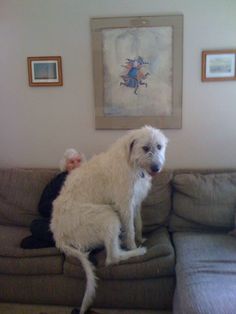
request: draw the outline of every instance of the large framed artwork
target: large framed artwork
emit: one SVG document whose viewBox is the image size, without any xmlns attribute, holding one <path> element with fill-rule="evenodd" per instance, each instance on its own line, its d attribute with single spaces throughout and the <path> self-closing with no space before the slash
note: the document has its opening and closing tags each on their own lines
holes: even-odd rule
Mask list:
<svg viewBox="0 0 236 314">
<path fill-rule="evenodd" d="M 163 16 L 121 17 L 95 18 L 91 19 L 92 42 L 94 75 L 95 107 L 95 125 L 97 129 L 132 129 L 148 124 L 158 128 L 181 128 L 182 122 L 182 66 L 183 32 L 183 15 L 169 15 Z"/>
</svg>

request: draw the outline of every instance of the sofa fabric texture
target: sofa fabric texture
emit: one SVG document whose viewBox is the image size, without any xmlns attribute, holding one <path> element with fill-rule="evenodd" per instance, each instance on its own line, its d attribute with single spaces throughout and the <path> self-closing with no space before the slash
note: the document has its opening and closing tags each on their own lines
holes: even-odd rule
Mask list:
<svg viewBox="0 0 236 314">
<path fill-rule="evenodd" d="M 1 302 L 21 303 L 44 304 L 79 306 L 83 297 L 85 286 L 85 281 L 78 280 L 78 278 L 71 278 L 64 275 L 51 275 L 31 276 L 27 275 L 21 276 L 0 275 L 0 298 Z M 159 279 L 137 280 L 99 280 L 96 292 L 96 297 L 93 303 L 93 307 L 106 308 L 129 309 L 171 310 L 173 295 L 175 285 L 174 277 L 164 277 Z"/>
<path fill-rule="evenodd" d="M 143 203 L 142 209 L 143 231 L 146 232 L 155 230 L 160 227 L 167 226 L 170 213 L 171 209 L 171 192 L 172 194 L 171 182 L 173 175 L 172 171 L 164 171 L 153 178 L 153 182 L 151 190 L 146 198 Z"/>
<path fill-rule="evenodd" d="M 191 230 L 196 229 L 203 230 L 217 230 L 228 231 L 232 229 L 234 225 L 234 220 L 236 200 L 236 173 L 216 173 L 214 174 L 177 174 L 174 178 L 172 183 L 174 188 L 173 201 L 173 211 L 175 215 L 171 219 L 170 226 L 172 231 L 184 230 L 187 229 Z"/>
<path fill-rule="evenodd" d="M 129 280 L 148 279 L 157 278 L 167 276 L 174 276 L 174 271 L 175 259 L 173 246 L 170 241 L 170 237 L 166 229 L 164 228 L 145 235 L 147 239 L 144 245 L 147 247 L 148 251 L 144 256 L 135 257 L 123 262 L 119 263 L 119 265 L 105 267 L 105 254 L 104 250 L 97 255 L 98 265 L 96 273 L 100 279 L 115 280 L 124 280 L 131 279 Z M 70 257 L 66 257 L 64 265 L 64 273 L 69 276 L 85 279 L 85 275 L 82 267 L 80 263 L 76 258 Z"/>
<path fill-rule="evenodd" d="M 29 229 L 24 227 L 20 227 L 6 226 L 0 225 L 0 274 L 15 275 L 27 275 L 58 274 L 62 273 L 63 266 L 63 262 L 64 258 L 56 248 L 47 248 L 39 250 L 36 249 L 32 250 L 24 250 L 19 246 L 20 240 L 29 234 Z"/>
<path fill-rule="evenodd" d="M 0 224 L 5 225 L 22 226 L 29 227 L 32 220 L 39 218 L 39 214 L 37 211 L 38 204 L 42 191 L 52 178 L 56 175 L 57 171 L 48 169 L 21 169 L 0 169 Z"/>
<path fill-rule="evenodd" d="M 176 232 L 173 237 L 177 254 L 176 258 L 177 260 L 176 267 L 177 283 L 175 295 L 174 314 L 204 313 L 209 314 L 234 314 L 236 307 L 236 239 L 226 234 L 218 233 L 180 232 Z"/>
</svg>

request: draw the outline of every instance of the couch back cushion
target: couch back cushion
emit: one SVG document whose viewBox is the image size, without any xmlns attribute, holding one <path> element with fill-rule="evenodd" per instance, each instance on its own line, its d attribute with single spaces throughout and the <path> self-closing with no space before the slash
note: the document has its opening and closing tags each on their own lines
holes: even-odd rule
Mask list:
<svg viewBox="0 0 236 314">
<path fill-rule="evenodd" d="M 153 179 L 151 191 L 143 203 L 142 210 L 143 229 L 145 233 L 146 232 L 152 231 L 159 227 L 167 225 L 169 216 L 171 209 L 171 180 L 173 176 L 172 171 L 163 171 L 155 176 Z"/>
<path fill-rule="evenodd" d="M 37 210 L 37 206 L 41 195 L 44 188 L 57 173 L 56 169 L 26 169 L 19 168 L 15 169 L 0 169 L 0 224 L 7 225 L 29 226 L 32 220 L 39 217 Z M 164 171 L 154 177 L 153 180 L 152 188 L 142 207 L 142 215 L 144 231 L 148 232 L 167 224 L 171 208 L 171 180 L 173 175 L 171 171 Z"/>
<path fill-rule="evenodd" d="M 39 217 L 37 210 L 37 206 L 42 192 L 45 187 L 56 174 L 56 169 L 27 169 L 17 168 L 15 169 L 0 169 L 0 224 L 4 225 L 8 225 L 29 226 L 32 220 Z"/>
<path fill-rule="evenodd" d="M 171 231 L 190 230 L 194 230 L 198 229 L 203 230 L 230 230 L 234 224 L 234 218 L 236 203 L 236 172 L 229 172 L 227 173 L 213 173 L 209 174 L 191 173 L 176 174 L 173 179 L 173 213 L 171 217 L 170 225 Z"/>
</svg>

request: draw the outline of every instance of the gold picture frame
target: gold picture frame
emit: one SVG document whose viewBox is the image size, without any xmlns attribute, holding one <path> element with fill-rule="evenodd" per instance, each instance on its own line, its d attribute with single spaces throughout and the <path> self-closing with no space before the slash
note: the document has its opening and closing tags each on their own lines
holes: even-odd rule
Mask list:
<svg viewBox="0 0 236 314">
<path fill-rule="evenodd" d="M 39 57 L 28 57 L 27 59 L 28 69 L 28 73 L 29 85 L 32 86 L 38 87 L 43 86 L 62 86 L 63 84 L 62 67 L 62 61 L 60 56 L 43 56 Z"/>
<path fill-rule="evenodd" d="M 90 22 L 91 26 L 94 75 L 95 109 L 95 129 L 132 129 L 148 124 L 158 128 L 177 129 L 182 127 L 182 86 L 183 42 L 183 15 L 169 15 L 165 16 L 112 17 L 98 18 L 92 18 Z"/>
<path fill-rule="evenodd" d="M 201 78 L 203 82 L 226 81 L 232 80 L 236 80 L 236 49 L 227 49 L 222 50 L 208 50 L 202 51 L 202 74 Z"/>
</svg>

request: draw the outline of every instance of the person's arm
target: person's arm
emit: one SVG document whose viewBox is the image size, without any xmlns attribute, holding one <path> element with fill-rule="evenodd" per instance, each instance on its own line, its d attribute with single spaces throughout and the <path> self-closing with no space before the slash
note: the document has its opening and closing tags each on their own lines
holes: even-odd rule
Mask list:
<svg viewBox="0 0 236 314">
<path fill-rule="evenodd" d="M 41 215 L 46 218 L 50 218 L 52 213 L 52 204 L 59 194 L 68 173 L 66 172 L 62 172 L 54 178 L 52 180 L 44 189 L 39 202 L 38 206 L 38 210 Z"/>
</svg>

